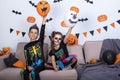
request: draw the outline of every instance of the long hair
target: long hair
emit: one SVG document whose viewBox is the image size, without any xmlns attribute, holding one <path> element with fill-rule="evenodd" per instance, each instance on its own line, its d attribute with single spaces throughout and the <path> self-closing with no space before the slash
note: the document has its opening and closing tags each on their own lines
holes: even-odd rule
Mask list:
<svg viewBox="0 0 120 80">
<path fill-rule="evenodd" d="M 54 48 L 54 42 L 53 37 L 54 39 L 55 35 L 57 35 L 57 34 L 62 36 L 62 33 L 57 31 L 58 32 L 54 31 L 53 31 L 51 35 L 51 49 L 53 53 L 55 49 Z"/>
</svg>

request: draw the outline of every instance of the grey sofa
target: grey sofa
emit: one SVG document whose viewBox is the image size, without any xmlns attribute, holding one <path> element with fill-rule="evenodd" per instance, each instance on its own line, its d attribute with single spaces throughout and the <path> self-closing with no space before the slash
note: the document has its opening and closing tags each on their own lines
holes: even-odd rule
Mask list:
<svg viewBox="0 0 120 80">
<path fill-rule="evenodd" d="M 57 72 L 53 70 L 45 70 L 41 72 L 40 72 L 39 76 L 40 75 L 41 80 L 77 80 L 77 73 L 75 69 L 71 69 L 73 70 L 67 70 L 57 71 Z M 20 72 L 21 70 L 20 68 L 10 67 L 6 67 L 6 66 L 3 60 L 5 58 L 9 56 L 7 55 L 3 55 L 5 56 L 0 56 L 0 80 L 21 80 Z M 84 64 L 85 62 L 83 55 L 83 52 L 82 45 L 75 45 L 73 46 L 67 46 L 68 48 L 69 53 L 72 54 L 76 54 L 78 61 L 79 64 Z M 21 42 L 19 43 L 18 43 L 15 55 L 15 57 L 19 59 L 24 59 L 25 61 L 24 55 L 24 51 L 23 53 L 24 47 L 24 45 L 28 42 Z M 45 43 L 44 46 L 44 51 L 45 57 L 47 60 L 48 55 L 47 57 L 48 53 L 48 44 Z"/>
</svg>

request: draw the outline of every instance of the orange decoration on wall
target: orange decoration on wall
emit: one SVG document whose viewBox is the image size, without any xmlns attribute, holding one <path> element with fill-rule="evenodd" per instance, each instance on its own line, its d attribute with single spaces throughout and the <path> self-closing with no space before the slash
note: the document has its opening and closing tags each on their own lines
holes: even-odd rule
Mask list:
<svg viewBox="0 0 120 80">
<path fill-rule="evenodd" d="M 61 24 L 62 27 L 67 27 L 64 21 L 62 21 Z"/>
<path fill-rule="evenodd" d="M 68 38 L 68 45 L 78 45 L 78 39 L 75 35 L 71 34 L 70 34 Z"/>
<path fill-rule="evenodd" d="M 107 15 L 103 14 L 104 15 L 99 15 L 97 19 L 99 23 L 100 22 L 103 22 L 107 20 L 108 19 Z"/>
<path fill-rule="evenodd" d="M 86 38 L 87 36 L 87 32 L 83 32 L 83 34 Z"/>
<path fill-rule="evenodd" d="M 21 31 L 16 30 L 16 31 L 17 36 L 20 32 Z"/>
<path fill-rule="evenodd" d="M 114 29 L 115 27 L 115 23 L 114 22 L 110 24 Z"/>
<path fill-rule="evenodd" d="M 35 17 L 31 16 L 28 16 L 27 21 L 27 22 L 34 23 L 36 21 Z"/>
<path fill-rule="evenodd" d="M 101 32 L 101 28 L 98 28 L 97 30 L 100 34 Z"/>
<path fill-rule="evenodd" d="M 39 15 L 44 17 L 45 16 L 49 13 L 50 9 L 50 5 L 47 1 L 43 0 L 38 3 L 36 8 Z"/>
</svg>

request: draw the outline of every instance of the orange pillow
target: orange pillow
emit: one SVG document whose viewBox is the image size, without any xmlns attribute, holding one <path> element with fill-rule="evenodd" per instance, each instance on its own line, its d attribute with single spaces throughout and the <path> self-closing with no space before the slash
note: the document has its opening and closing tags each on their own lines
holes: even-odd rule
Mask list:
<svg viewBox="0 0 120 80">
<path fill-rule="evenodd" d="M 14 67 L 21 68 L 26 68 L 26 64 L 25 60 L 19 60 L 13 64 Z"/>
</svg>

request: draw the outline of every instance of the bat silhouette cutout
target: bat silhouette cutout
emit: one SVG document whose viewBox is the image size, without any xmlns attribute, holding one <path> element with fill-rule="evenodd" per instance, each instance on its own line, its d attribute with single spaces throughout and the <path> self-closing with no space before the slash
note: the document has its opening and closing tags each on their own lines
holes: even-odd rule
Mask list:
<svg viewBox="0 0 120 80">
<path fill-rule="evenodd" d="M 120 10 L 118 10 L 118 13 L 120 13 Z"/>
<path fill-rule="evenodd" d="M 46 19 L 46 22 L 48 22 L 52 20 L 52 18 L 48 18 L 50 19 Z"/>
<path fill-rule="evenodd" d="M 19 15 L 23 14 L 21 12 L 14 10 L 11 11 L 16 14 L 17 15 L 18 14 Z"/>
<path fill-rule="evenodd" d="M 87 18 L 81 18 L 83 19 L 78 19 L 78 21 L 82 21 L 80 22 L 86 21 L 89 19 Z"/>
<path fill-rule="evenodd" d="M 31 1 L 28 2 L 33 6 L 36 7 L 35 3 L 34 3 Z"/>
<path fill-rule="evenodd" d="M 55 0 L 52 2 L 56 3 L 61 1 L 63 0 Z"/>
<path fill-rule="evenodd" d="M 93 4 L 93 1 L 88 0 L 84 0 L 88 3 Z"/>
</svg>

